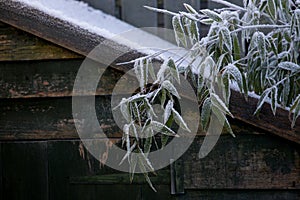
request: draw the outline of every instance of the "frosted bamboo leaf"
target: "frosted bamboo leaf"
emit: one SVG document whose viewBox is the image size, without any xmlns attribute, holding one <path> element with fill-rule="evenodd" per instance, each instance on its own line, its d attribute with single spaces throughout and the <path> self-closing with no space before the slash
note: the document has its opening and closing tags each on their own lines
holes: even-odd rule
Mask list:
<svg viewBox="0 0 300 200">
<path fill-rule="evenodd" d="M 189 132 L 191 132 L 186 123 L 180 114 L 173 108 L 172 107 L 172 111 L 174 118 L 175 122 L 183 129 Z"/>
<path fill-rule="evenodd" d="M 220 98 L 219 96 L 213 93 L 211 93 L 211 99 L 212 105 L 213 105 L 223 112 L 224 113 L 228 114 L 229 115 L 233 118 L 233 116 L 230 112 L 228 108 L 225 104 Z"/>
<path fill-rule="evenodd" d="M 225 67 L 225 72 L 233 76 L 234 79 L 237 83 L 241 92 L 243 91 L 243 80 L 242 75 L 240 71 L 235 65 L 231 64 L 229 64 L 229 65 Z"/>
<path fill-rule="evenodd" d="M 172 109 L 174 105 L 173 101 L 171 100 L 169 100 L 165 108 L 164 113 L 164 122 L 165 124 L 168 120 L 171 114 Z"/>
<path fill-rule="evenodd" d="M 278 90 L 278 89 L 277 87 L 273 87 L 272 91 L 271 92 L 271 108 L 274 116 L 275 116 L 277 107 Z"/>
<path fill-rule="evenodd" d="M 152 127 L 154 131 L 159 132 L 165 135 L 178 137 L 175 132 L 165 125 L 161 123 L 156 121 L 152 121 L 151 123 L 151 127 Z"/>
<path fill-rule="evenodd" d="M 167 64 L 170 69 L 170 71 L 171 75 L 175 78 L 178 83 L 180 83 L 180 76 L 178 70 L 178 68 L 177 68 L 175 63 L 173 59 L 169 59 L 168 64 Z"/>
<path fill-rule="evenodd" d="M 193 7 L 188 4 L 185 3 L 183 4 L 187 11 L 191 13 L 192 14 L 198 14 L 198 13 Z"/>
<path fill-rule="evenodd" d="M 215 21 L 219 22 L 223 21 L 222 20 L 221 16 L 217 13 L 213 11 L 208 9 L 205 9 L 200 11 L 207 16 Z"/>
<path fill-rule="evenodd" d="M 267 1 L 268 3 L 268 10 L 273 19 L 276 20 L 277 18 L 277 9 L 276 5 L 275 0 L 269 0 Z"/>
<path fill-rule="evenodd" d="M 296 99 L 294 101 L 291 107 L 290 111 L 290 115 L 294 114 L 293 115 L 293 117 L 291 127 L 293 128 L 295 125 L 297 119 L 300 115 L 300 95 L 298 95 Z"/>
<path fill-rule="evenodd" d="M 260 97 L 260 98 L 257 105 L 256 112 L 255 110 L 254 115 L 260 110 L 264 102 L 265 102 L 269 95 L 272 89 L 273 88 L 269 88 L 265 90 Z"/>
<path fill-rule="evenodd" d="M 297 64 L 291 62 L 285 61 L 287 62 L 282 62 L 278 64 L 278 66 L 279 68 L 287 70 L 293 72 L 300 71 L 300 66 Z"/>
<path fill-rule="evenodd" d="M 173 95 L 180 99 L 180 97 L 178 93 L 176 88 L 175 87 L 169 80 L 165 80 L 162 84 L 162 87 L 168 91 Z"/>
<path fill-rule="evenodd" d="M 232 51 L 232 42 L 229 29 L 226 27 L 222 27 L 220 30 L 220 31 L 222 35 L 222 37 L 224 41 L 224 43 L 226 47 L 229 51 Z"/>
<path fill-rule="evenodd" d="M 181 42 L 185 48 L 187 46 L 186 35 L 185 37 L 184 29 L 181 22 L 181 17 L 178 15 L 177 15 L 172 18 L 172 23 L 175 34 L 175 38 L 178 46 L 179 46 Z"/>
<path fill-rule="evenodd" d="M 208 126 L 209 121 L 211 114 L 211 102 L 210 98 L 206 98 L 204 102 L 202 107 L 201 114 L 201 122 L 203 130 L 206 131 Z"/>
<path fill-rule="evenodd" d="M 131 121 L 131 118 L 128 106 L 128 103 L 126 102 L 122 103 L 120 106 L 120 110 L 123 116 L 128 123 Z"/>
</svg>

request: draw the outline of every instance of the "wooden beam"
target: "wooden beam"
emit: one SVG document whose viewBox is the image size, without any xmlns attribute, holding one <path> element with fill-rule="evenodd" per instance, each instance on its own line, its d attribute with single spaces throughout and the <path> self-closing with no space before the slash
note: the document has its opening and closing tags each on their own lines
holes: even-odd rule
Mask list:
<svg viewBox="0 0 300 200">
<path fill-rule="evenodd" d="M 108 39 L 100 35 L 78 26 L 71 23 L 50 15 L 39 10 L 17 1 L 0 1 L 0 19 L 4 22 L 32 34 L 77 53 L 81 55 L 86 56 L 101 43 L 105 40 L 105 44 L 102 43 L 102 49 L 97 48 L 97 55 L 89 55 L 92 57 L 90 58 L 97 60 L 97 57 L 98 53 L 104 53 L 108 56 L 122 55 L 112 63 L 117 63 L 135 59 L 144 55 L 134 50 L 129 47 Z M 116 68 L 127 71 L 131 66 L 126 65 L 118 66 Z"/>
<path fill-rule="evenodd" d="M 0 62 L 0 68 L 1 72 L 0 77 L 0 99 L 11 98 L 26 98 L 49 97 L 71 97 L 77 73 L 83 61 L 82 59 L 74 59 L 72 60 L 51 60 L 20 62 Z M 116 84 L 122 78 L 127 80 L 123 85 L 123 92 L 128 93 L 136 90 L 135 86 L 138 86 L 137 79 L 131 76 L 123 76 L 123 73 L 110 67 L 107 68 L 100 64 L 92 61 L 90 61 L 88 66 L 93 67 L 93 71 L 87 79 L 88 80 L 100 77 L 100 72 L 102 76 L 98 84 L 97 90 L 95 92 L 96 95 L 111 95 Z M 94 95 L 90 92 L 86 91 L 86 95 Z M 89 87 L 90 83 L 86 81 L 86 86 Z"/>
<path fill-rule="evenodd" d="M 17 29 L 13 27 L 6 24 L 0 22 L 0 61 L 14 61 L 27 60 L 64 59 L 81 58 L 84 57 L 80 55 L 37 37 L 33 35 Z"/>
<path fill-rule="evenodd" d="M 252 97 L 248 97 L 248 101 L 245 100 L 244 96 L 239 93 L 235 91 L 232 91 L 230 102 L 230 109 L 235 118 L 253 126 L 281 137 L 294 142 L 300 144 L 300 119 L 298 119 L 294 128 L 291 128 L 291 123 L 289 120 L 289 111 L 279 108 L 278 108 L 275 117 L 273 114 L 268 103 L 264 104 L 258 116 L 254 116 L 253 114 L 257 107 L 258 99 Z"/>
</svg>

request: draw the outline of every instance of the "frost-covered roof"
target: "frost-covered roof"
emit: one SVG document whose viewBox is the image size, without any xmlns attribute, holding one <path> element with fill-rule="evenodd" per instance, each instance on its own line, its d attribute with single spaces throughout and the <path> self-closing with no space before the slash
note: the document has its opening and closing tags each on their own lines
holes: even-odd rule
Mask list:
<svg viewBox="0 0 300 200">
<path fill-rule="evenodd" d="M 1 20 L 7 23 L 50 41 L 64 47 L 86 56 L 91 50 L 104 40 L 108 40 L 110 50 L 121 51 L 127 51 L 129 49 L 138 53 L 135 55 L 131 54 L 130 58 L 139 57 L 139 53 L 146 54 L 152 53 L 152 51 L 140 48 L 145 46 L 149 46 L 157 48 L 169 48 L 175 46 L 168 42 L 157 37 L 142 30 L 137 29 L 131 25 L 101 11 L 88 6 L 86 3 L 74 0 L 8 0 L 4 1 L 0 1 L 0 16 Z M 131 34 L 123 34 L 129 31 Z"/>
</svg>

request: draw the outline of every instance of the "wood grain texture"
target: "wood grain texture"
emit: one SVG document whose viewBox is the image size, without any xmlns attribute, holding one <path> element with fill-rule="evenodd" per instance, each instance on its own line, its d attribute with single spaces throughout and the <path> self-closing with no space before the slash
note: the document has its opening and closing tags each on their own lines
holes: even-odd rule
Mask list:
<svg viewBox="0 0 300 200">
<path fill-rule="evenodd" d="M 3 199 L 19 200 L 20 199 L 29 200 L 33 200 L 48 199 L 48 177 L 47 146 L 46 142 L 25 142 L 20 143 L 2 143 L 2 158 L 1 163 L 3 170 L 4 188 L 3 195 Z"/>
<path fill-rule="evenodd" d="M 113 64 L 133 60 L 144 55 L 124 45 L 122 45 L 116 42 L 103 37 L 102 35 L 96 34 L 76 25 L 55 17 L 33 8 L 21 2 L 15 1 L 0 1 L 0 17 L 1 21 L 44 39 L 84 56 L 88 55 L 95 60 L 99 60 L 98 55 L 101 54 L 105 54 L 105 57 L 114 57 L 119 58 L 113 61 Z M 126 71 L 132 67 L 131 65 L 119 65 L 115 67 Z M 101 43 L 102 43 L 102 48 L 95 48 Z M 88 54 L 94 49 L 94 54 Z"/>
<path fill-rule="evenodd" d="M 77 58 L 81 58 L 82 56 L 73 52 L 63 48 L 54 44 L 39 38 L 33 35 L 20 30 L 13 27 L 0 22 L 0 61 L 4 61 L 27 60 L 33 60 L 56 59 L 64 59 Z"/>
<path fill-rule="evenodd" d="M 300 192 L 299 191 L 295 191 L 273 190 L 188 190 L 185 195 L 180 196 L 176 199 L 179 200 L 197 200 L 195 199 L 207 200 L 254 200 L 252 199 L 259 200 L 299 200 L 300 196 Z"/>
<path fill-rule="evenodd" d="M 79 69 L 83 63 L 83 59 L 73 59 L 71 60 L 48 60 L 42 61 L 0 62 L 0 68 L 1 72 L 0 77 L 0 98 L 25 98 L 48 97 L 68 97 L 72 96 L 73 89 L 75 80 Z M 86 91 L 85 95 L 111 95 L 116 83 L 121 79 L 127 79 L 123 86 L 123 92 L 135 91 L 138 84 L 136 78 L 131 76 L 123 76 L 123 73 L 110 67 L 106 68 L 106 67 L 96 62 L 89 60 L 89 67 L 93 69 L 89 76 L 85 77 L 88 81 L 82 84 L 88 88 L 90 88 L 90 84 L 89 80 L 93 78 L 96 79 L 100 78 L 97 89 L 93 94 L 90 92 Z"/>
<path fill-rule="evenodd" d="M 74 125 L 74 119 L 72 115 L 72 98 L 48 98 L 40 99 L 29 99 L 1 100 L 0 103 L 0 140 L 40 140 L 55 139 L 78 138 L 78 135 Z M 95 138 L 99 132 L 100 128 L 110 137 L 121 137 L 121 130 L 116 125 L 112 119 L 112 115 L 110 106 L 110 97 L 105 96 L 96 97 L 96 109 L 100 127 L 90 127 L 89 135 L 84 136 L 88 138 L 90 137 Z M 100 139 L 103 136 L 99 135 Z"/>
<path fill-rule="evenodd" d="M 2 167 L 3 163 L 2 165 L 3 160 L 2 155 L 2 144 L 0 141 L 0 199 L 1 199 L 5 198 L 3 196 L 4 191 L 3 193 L 3 172 Z"/>
<path fill-rule="evenodd" d="M 203 138 L 198 138 L 182 158 L 185 166 L 184 173 L 185 189 L 273 189 L 300 189 L 300 153 L 298 145 L 284 141 L 279 138 L 273 137 L 269 135 L 238 135 L 235 139 L 230 136 L 224 136 L 220 138 L 217 144 L 207 157 L 199 160 L 198 154 Z"/>
<path fill-rule="evenodd" d="M 259 128 L 286 139 L 300 144 L 300 118 L 298 119 L 294 128 L 291 128 L 291 123 L 289 120 L 289 112 L 280 108 L 277 109 L 276 116 L 274 116 L 272 112 L 269 104 L 265 103 L 262 108 L 258 116 L 254 116 L 253 114 L 256 109 L 258 101 L 257 99 L 248 96 L 248 101 L 245 100 L 244 96 L 233 90 L 230 101 L 230 109 L 235 118 L 240 120 L 255 127 Z"/>
</svg>

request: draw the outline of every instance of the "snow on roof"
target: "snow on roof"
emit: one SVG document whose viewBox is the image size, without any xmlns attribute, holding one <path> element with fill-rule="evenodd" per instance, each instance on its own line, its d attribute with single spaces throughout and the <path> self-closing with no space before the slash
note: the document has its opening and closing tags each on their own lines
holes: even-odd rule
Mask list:
<svg viewBox="0 0 300 200">
<path fill-rule="evenodd" d="M 72 24 L 96 34 L 100 35 L 107 39 L 110 39 L 116 42 L 129 47 L 136 50 L 139 49 L 140 52 L 150 54 L 155 52 L 147 50 L 144 47 L 152 47 L 158 49 L 174 48 L 174 45 L 142 30 L 137 29 L 137 28 L 110 15 L 106 14 L 99 10 L 93 8 L 87 5 L 86 3 L 74 0 L 12 0 L 16 2 L 20 2 L 43 12 L 60 19 L 68 22 Z M 126 32 L 131 33 L 126 35 Z M 142 46 L 144 48 L 145 49 L 141 50 Z"/>
</svg>

